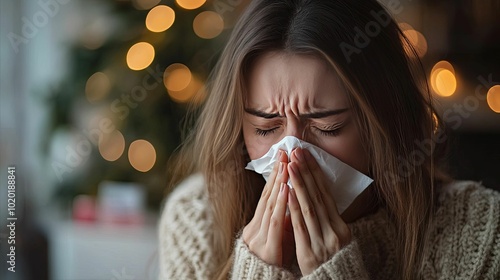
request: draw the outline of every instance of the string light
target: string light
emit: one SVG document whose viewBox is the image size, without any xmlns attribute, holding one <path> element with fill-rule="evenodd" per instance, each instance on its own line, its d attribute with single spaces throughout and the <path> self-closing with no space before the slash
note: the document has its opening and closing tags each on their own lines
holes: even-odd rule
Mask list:
<svg viewBox="0 0 500 280">
<path fill-rule="evenodd" d="M 205 4 L 206 0 L 176 0 L 176 3 L 181 7 L 185 9 L 190 10 L 196 9 L 200 7 L 204 4 Z"/>
<path fill-rule="evenodd" d="M 216 37 L 223 31 L 224 27 L 224 22 L 222 17 L 218 13 L 210 11 L 204 11 L 196 16 L 193 22 L 193 29 L 196 35 L 204 39 L 211 39 Z"/>
<path fill-rule="evenodd" d="M 131 143 L 128 151 L 128 155 L 129 161 L 133 168 L 141 172 L 148 172 L 154 165 L 156 161 L 156 152 L 152 144 L 145 140 L 140 139 L 135 141 Z"/>
<path fill-rule="evenodd" d="M 94 102 L 100 100 L 106 96 L 109 92 L 111 88 L 111 83 L 107 75 L 101 72 L 97 72 L 90 76 L 86 83 L 85 91 L 86 97 L 89 102 Z"/>
<path fill-rule="evenodd" d="M 145 42 L 139 42 L 132 46 L 129 50 L 126 58 L 128 67 L 133 70 L 141 70 L 146 68 L 153 62 L 155 55 L 154 47 L 150 44 Z"/>
<path fill-rule="evenodd" d="M 488 90 L 487 97 L 487 102 L 490 109 L 496 113 L 500 113 L 500 85 L 494 85 Z"/>
<path fill-rule="evenodd" d="M 457 85 L 457 81 L 454 68 L 448 61 L 443 60 L 435 64 L 431 71 L 430 80 L 432 89 L 439 95 L 444 97 L 451 96 L 456 91 Z"/>
<path fill-rule="evenodd" d="M 423 34 L 418 31 L 413 29 L 411 29 L 403 31 L 404 34 L 408 39 L 414 48 L 420 58 L 424 57 L 427 52 L 427 48 L 428 48 L 427 44 L 427 40 L 425 38 Z"/>
<path fill-rule="evenodd" d="M 191 80 L 192 76 L 191 72 L 188 67 L 182 64 L 178 63 L 174 63 L 166 68 L 164 75 L 164 84 L 168 91 L 180 91 L 186 88 L 189 84 Z"/>
<path fill-rule="evenodd" d="M 120 158 L 124 151 L 125 147 L 125 141 L 124 137 L 120 131 L 116 130 L 112 132 L 104 135 L 99 139 L 98 148 L 101 155 L 105 160 L 110 161 L 115 161 Z"/>
<path fill-rule="evenodd" d="M 168 6 L 162 5 L 157 6 L 150 10 L 146 18 L 146 26 L 150 31 L 155 32 L 162 32 L 170 28 L 175 20 L 175 13 L 173 9 Z"/>
</svg>

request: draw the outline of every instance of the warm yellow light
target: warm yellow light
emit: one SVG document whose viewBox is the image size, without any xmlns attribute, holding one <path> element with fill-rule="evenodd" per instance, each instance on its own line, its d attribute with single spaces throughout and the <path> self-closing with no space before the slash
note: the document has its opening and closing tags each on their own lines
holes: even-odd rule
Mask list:
<svg viewBox="0 0 500 280">
<path fill-rule="evenodd" d="M 155 53 L 153 46 L 151 44 L 144 42 L 139 42 L 132 46 L 129 50 L 126 58 L 128 67 L 133 70 L 140 70 L 144 69 L 150 65 L 154 59 Z"/>
<path fill-rule="evenodd" d="M 187 87 L 179 91 L 167 90 L 170 97 L 173 101 L 180 103 L 184 103 L 190 101 L 196 104 L 202 103 L 206 95 L 204 85 L 199 79 L 193 76 L 190 82 Z"/>
<path fill-rule="evenodd" d="M 210 11 L 204 11 L 196 16 L 193 22 L 193 29 L 196 35 L 197 35 L 201 38 L 206 39 L 211 39 L 216 37 L 223 31 L 224 27 L 224 22 L 222 17 L 218 13 Z"/>
<path fill-rule="evenodd" d="M 176 3 L 181 7 L 189 10 L 196 9 L 202 6 L 206 1 L 207 0 L 176 0 Z"/>
<path fill-rule="evenodd" d="M 435 79 L 436 93 L 440 95 L 445 97 L 450 96 L 455 92 L 456 88 L 457 85 L 455 76 L 450 70 L 444 69 L 438 69 L 436 72 Z"/>
<path fill-rule="evenodd" d="M 146 26 L 150 31 L 155 32 L 162 32 L 166 30 L 171 27 L 175 20 L 175 13 L 173 9 L 168 6 L 162 5 L 157 6 L 150 10 L 146 18 Z"/>
<path fill-rule="evenodd" d="M 401 30 L 403 31 L 407 30 L 411 30 L 414 29 L 411 25 L 405 22 L 401 22 L 398 24 Z"/>
<path fill-rule="evenodd" d="M 406 37 L 407 37 L 411 44 L 415 49 L 419 57 L 421 58 L 426 55 L 427 49 L 427 42 L 423 34 L 413 29 L 409 29 L 404 31 L 403 32 Z"/>
<path fill-rule="evenodd" d="M 121 157 L 124 151 L 125 147 L 125 141 L 124 137 L 120 131 L 115 130 L 112 132 L 103 134 L 103 136 L 99 138 L 98 148 L 101 155 L 105 160 L 110 161 L 114 161 Z"/>
<path fill-rule="evenodd" d="M 434 66 L 431 71 L 430 78 L 431 87 L 433 91 L 440 95 L 442 95 L 438 88 L 437 83 L 436 84 L 438 75 L 442 70 L 446 70 L 450 71 L 453 75 L 455 80 L 455 88 L 456 86 L 456 82 L 455 71 L 451 63 L 447 62 L 449 61 L 442 60 L 442 61 L 437 62 Z M 445 77 L 450 75 L 447 74 L 443 75 L 445 76 Z"/>
<path fill-rule="evenodd" d="M 500 113 L 500 85 L 495 85 L 488 90 L 487 97 L 487 102 L 491 110 L 497 113 Z"/>
<path fill-rule="evenodd" d="M 107 75 L 101 72 L 96 72 L 87 80 L 85 89 L 85 93 L 88 101 L 92 102 L 100 100 L 106 96 L 111 88 L 111 83 Z"/>
<path fill-rule="evenodd" d="M 133 0 L 134 7 L 139 10 L 146 10 L 150 9 L 158 4 L 161 0 Z"/>
<path fill-rule="evenodd" d="M 192 74 L 188 67 L 182 64 L 178 63 L 174 63 L 166 68 L 164 75 L 164 84 L 167 90 L 174 91 L 180 91 L 186 88 L 189 84 L 192 78 Z"/>
<path fill-rule="evenodd" d="M 455 74 L 455 72 L 454 68 L 450 62 L 443 60 L 438 62 L 434 65 L 432 70 L 434 71 L 434 70 L 442 68 L 442 69 L 446 69 L 450 71 L 454 74 Z"/>
<path fill-rule="evenodd" d="M 132 142 L 129 148 L 128 153 L 129 161 L 132 166 L 137 170 L 142 172 L 146 172 L 150 170 L 154 166 L 156 159 L 156 152 L 152 144 L 145 140 L 137 140 Z"/>
</svg>

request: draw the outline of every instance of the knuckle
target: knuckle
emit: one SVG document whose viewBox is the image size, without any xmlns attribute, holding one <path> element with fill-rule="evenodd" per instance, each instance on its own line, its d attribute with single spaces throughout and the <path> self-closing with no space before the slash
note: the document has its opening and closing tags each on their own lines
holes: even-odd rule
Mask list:
<svg viewBox="0 0 500 280">
<path fill-rule="evenodd" d="M 307 228 L 304 222 L 300 221 L 301 222 L 297 222 L 295 226 L 295 230 L 299 233 L 305 234 L 306 232 L 307 234 Z"/>
<path fill-rule="evenodd" d="M 274 203 L 270 201 L 269 200 L 266 206 L 266 210 L 272 213 L 274 211 L 274 207 L 275 207 Z"/>
<path fill-rule="evenodd" d="M 271 187 L 266 184 L 263 190 L 261 195 L 261 199 L 268 199 L 269 196 L 271 192 L 270 191 Z"/>
<path fill-rule="evenodd" d="M 317 191 L 316 190 L 313 196 L 314 202 L 319 205 L 323 205 L 323 196 L 321 192 Z"/>
<path fill-rule="evenodd" d="M 303 212 L 304 217 L 313 218 L 317 217 L 316 216 L 316 213 L 314 207 L 310 205 L 306 205 L 308 206 L 304 207 Z"/>
<path fill-rule="evenodd" d="M 270 220 L 270 225 L 269 223 L 270 228 L 278 228 L 280 225 L 280 220 L 274 215 L 273 215 Z"/>
</svg>

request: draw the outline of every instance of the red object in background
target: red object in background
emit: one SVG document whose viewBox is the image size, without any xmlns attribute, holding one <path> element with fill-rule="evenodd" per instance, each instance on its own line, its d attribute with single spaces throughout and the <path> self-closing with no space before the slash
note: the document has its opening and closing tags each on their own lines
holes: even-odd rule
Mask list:
<svg viewBox="0 0 500 280">
<path fill-rule="evenodd" d="M 86 195 L 78 195 L 73 202 L 73 218 L 75 221 L 88 222 L 94 222 L 96 219 L 96 203 L 94 198 L 90 196 Z"/>
</svg>

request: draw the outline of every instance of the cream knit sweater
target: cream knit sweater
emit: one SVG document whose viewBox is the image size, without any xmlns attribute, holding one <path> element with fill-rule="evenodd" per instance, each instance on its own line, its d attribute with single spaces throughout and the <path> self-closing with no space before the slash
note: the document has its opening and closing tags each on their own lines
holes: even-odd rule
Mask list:
<svg viewBox="0 0 500 280">
<path fill-rule="evenodd" d="M 439 197 L 439 204 L 426 254 L 422 273 L 425 279 L 500 279 L 500 193 L 482 187 L 479 183 L 462 181 L 450 184 L 443 188 Z M 195 175 L 182 182 L 168 198 L 161 217 L 159 230 L 160 250 L 160 279 L 209 279 L 213 274 L 215 269 L 212 261 L 216 248 L 211 247 L 211 220 L 207 196 L 204 191 L 203 179 L 201 175 Z M 381 209 L 369 216 L 364 217 L 349 225 L 353 235 L 353 241 L 309 275 L 300 279 L 392 279 L 397 261 L 394 251 L 395 230 L 388 217 L 386 211 Z M 267 264 L 251 253 L 240 237 L 235 240 L 233 265 L 231 273 L 231 279 L 295 279 L 300 277 L 287 270 Z"/>
</svg>

